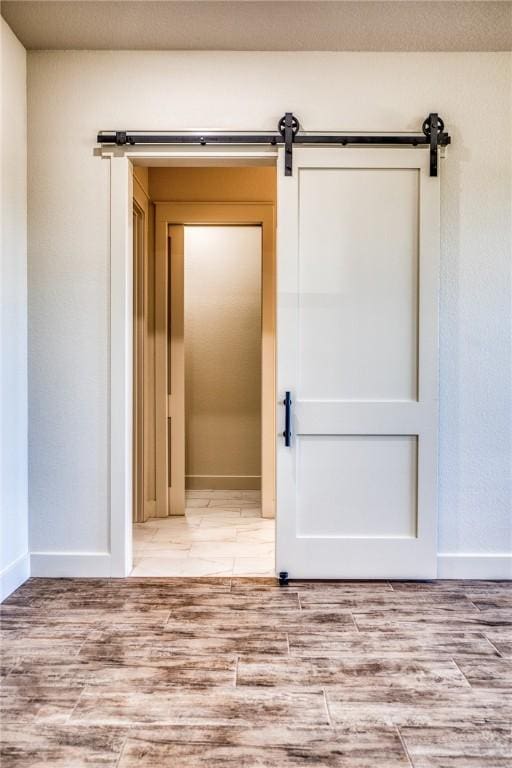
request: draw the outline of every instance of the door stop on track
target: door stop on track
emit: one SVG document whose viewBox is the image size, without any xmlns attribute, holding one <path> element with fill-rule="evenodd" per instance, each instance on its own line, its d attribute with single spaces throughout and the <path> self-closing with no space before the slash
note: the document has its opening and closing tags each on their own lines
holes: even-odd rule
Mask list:
<svg viewBox="0 0 512 768">
<path fill-rule="evenodd" d="M 288 586 L 288 581 L 289 575 L 287 571 L 281 571 L 279 574 L 279 586 Z"/>
</svg>

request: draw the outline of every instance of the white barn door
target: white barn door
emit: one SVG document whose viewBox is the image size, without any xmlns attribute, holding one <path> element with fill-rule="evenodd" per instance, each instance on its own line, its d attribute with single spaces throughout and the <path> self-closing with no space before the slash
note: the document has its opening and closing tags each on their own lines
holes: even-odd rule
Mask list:
<svg viewBox="0 0 512 768">
<path fill-rule="evenodd" d="M 280 163 L 278 175 L 278 305 L 277 328 L 278 372 L 277 526 L 276 571 L 287 571 L 290 578 L 430 578 L 436 576 L 438 371 L 439 178 L 429 177 L 429 152 L 423 149 L 329 149 L 298 148 L 293 151 L 293 177 L 285 177 Z M 291 392 L 290 446 L 284 442 L 285 392 Z"/>
</svg>

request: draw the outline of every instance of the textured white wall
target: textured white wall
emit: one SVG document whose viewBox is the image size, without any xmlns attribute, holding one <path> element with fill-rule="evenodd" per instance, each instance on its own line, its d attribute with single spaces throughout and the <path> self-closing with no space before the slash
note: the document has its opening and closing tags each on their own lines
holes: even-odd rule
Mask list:
<svg viewBox="0 0 512 768">
<path fill-rule="evenodd" d="M 28 577 L 27 432 L 27 208 L 26 95 L 26 52 L 3 19 L 1 19 L 0 41 L 1 75 L 1 272 L 0 280 L 1 370 L 0 424 L 1 428 L 0 508 L 0 601 Z"/>
<path fill-rule="evenodd" d="M 29 53 L 29 285 L 31 526 L 32 548 L 39 551 L 102 551 L 109 548 L 108 427 L 109 164 L 92 154 L 98 128 L 169 129 L 208 127 L 219 129 L 273 129 L 284 110 L 294 110 L 307 130 L 415 131 L 429 110 L 440 111 L 454 140 L 442 168 L 442 212 L 440 506 L 440 551 L 454 553 L 500 553 L 512 551 L 511 474 L 511 152 L 511 55 L 506 53 L 285 53 L 37 52 Z"/>
</svg>

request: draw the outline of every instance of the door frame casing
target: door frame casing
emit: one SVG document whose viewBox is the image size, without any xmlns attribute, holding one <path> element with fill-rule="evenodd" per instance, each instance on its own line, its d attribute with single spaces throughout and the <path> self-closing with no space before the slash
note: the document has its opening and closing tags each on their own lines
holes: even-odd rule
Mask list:
<svg viewBox="0 0 512 768">
<path fill-rule="evenodd" d="M 133 275 L 132 231 L 133 191 L 133 167 L 128 157 L 113 155 L 110 159 L 110 366 L 109 374 L 110 404 L 109 434 L 110 454 L 109 500 L 110 504 L 110 576 L 127 577 L 132 569 L 133 553 L 132 519 L 133 467 Z"/>
<path fill-rule="evenodd" d="M 162 263 L 169 261 L 164 252 L 168 247 L 168 228 L 174 225 L 187 226 L 261 226 L 262 234 L 261 261 L 262 265 L 261 304 L 262 347 L 261 352 L 261 478 L 262 517 L 275 518 L 275 452 L 276 448 L 275 397 L 276 387 L 275 324 L 275 204 L 270 202 L 155 202 L 155 245 L 156 257 Z M 155 459 L 159 465 L 168 467 L 168 456 L 161 453 L 167 450 L 168 442 L 161 440 L 160 453 Z M 160 356 L 165 353 L 165 346 L 161 345 Z M 167 370 L 166 361 L 160 367 Z"/>
<path fill-rule="evenodd" d="M 145 512 L 144 507 L 145 493 L 144 416 L 145 388 L 144 383 L 145 367 L 145 316 L 146 308 L 144 298 L 146 287 L 145 265 L 146 259 L 145 237 L 146 215 L 144 207 L 138 202 L 136 194 L 136 184 L 134 184 L 133 215 L 133 241 L 134 283 L 133 287 L 134 335 L 133 364 L 133 406 L 134 410 L 133 425 L 133 520 L 138 523 L 145 521 Z"/>
<path fill-rule="evenodd" d="M 184 225 L 169 225 L 166 242 L 157 244 L 155 237 L 155 256 L 163 261 L 164 273 L 162 280 L 162 273 L 156 275 L 157 279 L 163 282 L 164 292 L 163 313 L 167 319 L 165 338 L 162 339 L 158 352 L 164 367 L 162 381 L 158 382 L 156 390 L 158 400 L 159 384 L 162 398 L 164 432 L 163 451 L 161 456 L 157 451 L 155 459 L 159 474 L 163 475 L 165 499 L 165 512 L 174 515 L 184 515 L 186 502 L 185 497 L 185 358 L 184 335 Z"/>
<path fill-rule="evenodd" d="M 109 407 L 108 427 L 109 459 L 109 537 L 110 557 L 109 572 L 111 577 L 127 577 L 132 569 L 133 555 L 132 510 L 133 476 L 132 458 L 133 450 L 133 287 L 132 221 L 133 203 L 133 162 L 144 165 L 274 165 L 277 157 L 276 148 L 244 150 L 237 147 L 215 151 L 151 148 L 125 148 L 98 149 L 98 155 L 110 163 L 110 272 L 109 363 L 108 393 Z"/>
<path fill-rule="evenodd" d="M 150 393 L 154 392 L 155 375 L 154 346 L 154 265 L 149 257 L 154 251 L 154 207 L 149 198 L 147 188 L 134 172 L 133 185 L 134 227 L 138 225 L 139 231 L 134 233 L 134 287 L 134 312 L 138 312 L 134 324 L 134 442 L 133 470 L 134 474 L 134 522 L 142 522 L 155 516 L 156 501 L 154 469 L 155 415 L 152 408 L 154 397 Z"/>
</svg>

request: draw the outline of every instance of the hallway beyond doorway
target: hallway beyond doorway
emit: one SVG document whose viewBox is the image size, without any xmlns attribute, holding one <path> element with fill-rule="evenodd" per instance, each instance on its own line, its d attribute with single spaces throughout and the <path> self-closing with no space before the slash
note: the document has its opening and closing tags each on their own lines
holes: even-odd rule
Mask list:
<svg viewBox="0 0 512 768">
<path fill-rule="evenodd" d="M 179 517 L 153 518 L 144 523 L 134 525 L 134 567 L 131 577 L 185 576 L 189 577 L 206 576 L 271 576 L 275 574 L 274 556 L 275 520 L 261 517 L 261 491 L 251 490 L 187 490 L 186 495 L 186 515 Z"/>
</svg>

